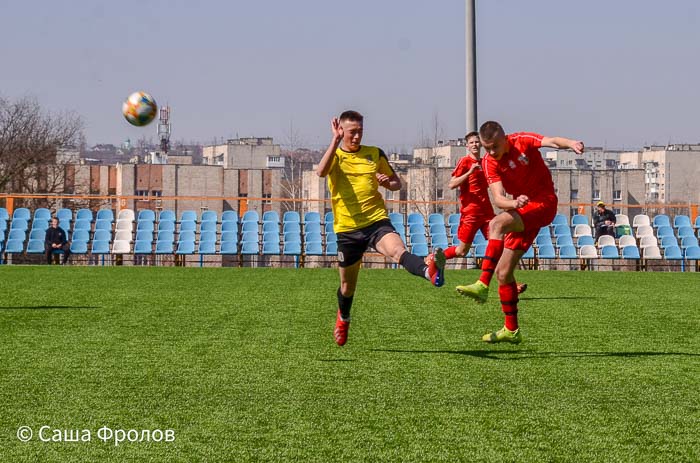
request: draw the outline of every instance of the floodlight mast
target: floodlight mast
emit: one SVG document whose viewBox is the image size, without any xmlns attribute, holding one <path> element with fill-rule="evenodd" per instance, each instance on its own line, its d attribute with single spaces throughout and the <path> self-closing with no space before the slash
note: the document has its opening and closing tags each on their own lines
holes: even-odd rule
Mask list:
<svg viewBox="0 0 700 463">
<path fill-rule="evenodd" d="M 477 81 L 476 58 L 476 17 L 475 4 L 476 0 L 465 0 L 466 14 L 465 22 L 466 68 L 466 132 L 477 131 Z"/>
</svg>

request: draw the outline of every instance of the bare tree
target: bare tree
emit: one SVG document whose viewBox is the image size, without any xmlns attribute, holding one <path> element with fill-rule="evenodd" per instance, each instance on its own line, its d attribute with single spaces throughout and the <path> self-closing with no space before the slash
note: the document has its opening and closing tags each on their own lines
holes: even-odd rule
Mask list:
<svg viewBox="0 0 700 463">
<path fill-rule="evenodd" d="M 20 193 L 44 192 L 49 193 L 62 191 L 63 167 L 56 165 L 56 157 L 60 147 L 79 147 L 84 141 L 82 132 L 83 124 L 81 118 L 73 113 L 52 115 L 43 111 L 35 98 L 26 97 L 13 102 L 0 97 L 0 191 L 9 191 Z"/>
<path fill-rule="evenodd" d="M 294 126 L 292 121 L 290 121 L 289 130 L 285 135 L 285 143 L 286 149 L 281 152 L 285 159 L 285 165 L 281 183 L 281 188 L 284 196 L 294 201 L 287 201 L 283 203 L 283 209 L 290 210 L 301 211 L 302 205 L 299 199 L 302 199 L 302 180 L 303 172 L 312 168 L 313 164 L 319 162 L 320 158 L 320 153 L 303 148 L 304 142 L 298 130 Z"/>
</svg>

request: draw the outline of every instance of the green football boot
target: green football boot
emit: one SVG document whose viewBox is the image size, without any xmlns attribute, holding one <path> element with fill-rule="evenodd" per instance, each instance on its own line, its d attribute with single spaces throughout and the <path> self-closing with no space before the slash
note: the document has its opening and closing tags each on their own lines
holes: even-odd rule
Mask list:
<svg viewBox="0 0 700 463">
<path fill-rule="evenodd" d="M 489 291 L 489 287 L 482 282 L 478 281 L 472 284 L 464 286 L 457 286 L 456 289 L 457 292 L 464 296 L 470 297 L 479 303 L 485 303 L 487 300 Z"/>
<path fill-rule="evenodd" d="M 512 331 L 508 330 L 505 326 L 497 331 L 491 332 L 486 334 L 482 336 L 482 341 L 489 343 L 497 343 L 506 342 L 514 344 L 518 344 L 522 342 L 522 335 L 519 329 Z"/>
</svg>

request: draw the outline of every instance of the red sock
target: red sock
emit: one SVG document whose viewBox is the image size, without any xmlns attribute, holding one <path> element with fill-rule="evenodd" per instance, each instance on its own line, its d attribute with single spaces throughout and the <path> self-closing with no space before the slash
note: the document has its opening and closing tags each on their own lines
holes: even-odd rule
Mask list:
<svg viewBox="0 0 700 463">
<path fill-rule="evenodd" d="M 505 327 L 512 332 L 518 329 L 518 323 L 517 316 L 518 310 L 517 306 L 518 300 L 517 282 L 513 282 L 505 285 L 500 285 L 498 290 L 502 308 L 505 318 Z"/>
<path fill-rule="evenodd" d="M 444 250 L 444 254 L 446 259 L 452 259 L 456 257 L 456 246 L 450 246 Z"/>
<path fill-rule="evenodd" d="M 502 240 L 491 239 L 488 242 L 482 265 L 482 273 L 480 277 L 481 282 L 488 286 L 491 280 L 498 261 L 503 253 L 504 245 L 504 241 Z"/>
</svg>

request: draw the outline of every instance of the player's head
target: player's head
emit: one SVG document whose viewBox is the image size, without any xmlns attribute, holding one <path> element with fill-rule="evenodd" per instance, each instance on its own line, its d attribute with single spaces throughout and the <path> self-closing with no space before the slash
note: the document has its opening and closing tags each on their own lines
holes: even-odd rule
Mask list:
<svg viewBox="0 0 700 463">
<path fill-rule="evenodd" d="M 339 121 L 343 129 L 343 147 L 351 151 L 356 151 L 360 149 L 363 132 L 363 117 L 358 111 L 349 110 L 344 112 L 339 116 Z"/>
<path fill-rule="evenodd" d="M 466 134 L 465 139 L 466 144 L 468 152 L 470 153 L 478 159 L 480 154 L 481 142 L 480 144 L 479 132 L 473 131 Z"/>
<path fill-rule="evenodd" d="M 492 121 L 487 121 L 480 127 L 479 134 L 482 146 L 487 154 L 498 160 L 507 152 L 508 148 L 504 129 L 498 122 Z"/>
<path fill-rule="evenodd" d="M 50 223 L 51 228 L 57 228 L 58 226 L 58 219 L 54 217 L 55 218 L 51 218 Z"/>
</svg>

